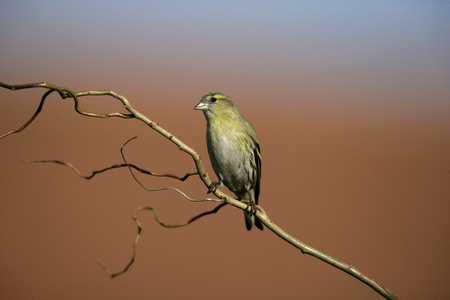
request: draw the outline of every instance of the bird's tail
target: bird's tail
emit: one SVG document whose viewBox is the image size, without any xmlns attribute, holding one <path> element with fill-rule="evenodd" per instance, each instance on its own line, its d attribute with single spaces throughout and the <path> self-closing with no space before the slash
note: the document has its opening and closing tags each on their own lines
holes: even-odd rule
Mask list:
<svg viewBox="0 0 450 300">
<path fill-rule="evenodd" d="M 244 210 L 245 223 L 247 230 L 251 230 L 253 226 L 256 226 L 258 229 L 263 230 L 263 225 L 259 219 L 255 217 L 255 215 L 248 212 L 249 211 Z"/>
</svg>

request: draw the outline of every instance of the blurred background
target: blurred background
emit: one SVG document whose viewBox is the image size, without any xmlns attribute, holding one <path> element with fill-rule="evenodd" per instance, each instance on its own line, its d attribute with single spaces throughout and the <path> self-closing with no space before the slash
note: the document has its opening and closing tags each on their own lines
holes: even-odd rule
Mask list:
<svg viewBox="0 0 450 300">
<path fill-rule="evenodd" d="M 193 109 L 202 95 L 218 90 L 230 96 L 247 119 L 256 127 L 262 150 L 262 184 L 260 202 L 274 222 L 302 241 L 352 265 L 404 299 L 449 299 L 450 239 L 450 3 L 446 1 L 391 1 L 0 1 L 0 80 L 11 85 L 44 81 L 77 91 L 110 89 L 125 96 L 133 106 L 199 152 L 211 176 L 215 179 L 207 157 L 204 114 Z M 179 223 L 216 205 L 209 203 L 192 203 L 172 192 L 145 192 L 131 177 L 127 170 L 114 170 L 87 181 L 61 165 L 21 163 L 21 159 L 57 159 L 70 162 L 86 173 L 121 162 L 119 149 L 128 138 L 138 136 L 124 151 L 130 162 L 152 171 L 181 175 L 196 170 L 191 158 L 140 122 L 133 120 L 88 118 L 75 113 L 72 101 L 50 96 L 41 114 L 25 131 L 0 140 L 0 299 L 381 299 L 377 293 L 350 276 L 310 256 L 302 254 L 267 230 L 246 232 L 241 211 L 227 207 L 182 229 L 161 228 L 147 211 L 137 214 L 144 227 L 135 263 L 126 274 L 110 280 L 96 263 L 98 257 L 114 272 L 120 271 L 130 260 L 136 228 L 130 216 L 135 207 L 152 205 L 167 223 Z M 0 133 L 20 126 L 35 112 L 44 89 L 14 91 L 0 89 Z M 138 175 L 148 187 L 177 186 L 196 199 L 206 196 L 206 188 L 195 177 L 182 182 Z M 105 96 L 81 99 L 83 109 L 100 113 L 124 111 L 119 102 Z"/>
</svg>

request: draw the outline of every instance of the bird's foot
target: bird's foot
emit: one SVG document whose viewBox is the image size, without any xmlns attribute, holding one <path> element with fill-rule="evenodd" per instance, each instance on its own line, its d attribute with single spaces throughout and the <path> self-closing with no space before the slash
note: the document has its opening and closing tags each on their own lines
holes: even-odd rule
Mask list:
<svg viewBox="0 0 450 300">
<path fill-rule="evenodd" d="M 247 203 L 246 211 L 250 216 L 254 215 L 257 211 L 257 209 L 256 205 L 253 201 L 249 200 L 241 200 L 241 202 Z"/>
<path fill-rule="evenodd" d="M 209 185 L 207 194 L 212 193 L 214 193 L 221 184 L 221 182 L 213 182 Z"/>
</svg>

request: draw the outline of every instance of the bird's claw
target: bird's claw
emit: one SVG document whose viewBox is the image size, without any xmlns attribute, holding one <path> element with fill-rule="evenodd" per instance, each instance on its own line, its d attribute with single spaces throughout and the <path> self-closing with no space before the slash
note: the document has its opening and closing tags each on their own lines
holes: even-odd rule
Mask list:
<svg viewBox="0 0 450 300">
<path fill-rule="evenodd" d="M 254 201 L 247 200 L 242 202 L 247 202 L 246 212 L 251 216 L 255 214 L 257 212 L 257 208 L 255 203 L 254 202 Z"/>
<path fill-rule="evenodd" d="M 217 189 L 220 184 L 220 182 L 213 182 L 209 185 L 207 194 L 212 193 L 214 193 Z"/>
</svg>

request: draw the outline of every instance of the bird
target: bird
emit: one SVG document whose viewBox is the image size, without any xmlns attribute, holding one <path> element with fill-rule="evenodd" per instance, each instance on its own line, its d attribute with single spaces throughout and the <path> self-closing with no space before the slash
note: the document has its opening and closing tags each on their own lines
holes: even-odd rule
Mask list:
<svg viewBox="0 0 450 300">
<path fill-rule="evenodd" d="M 209 192 L 224 184 L 230 190 L 237 196 L 239 200 L 250 204 L 244 211 L 246 230 L 251 230 L 254 225 L 261 230 L 264 228 L 260 220 L 254 216 L 258 202 L 260 192 L 261 172 L 261 151 L 256 132 L 253 126 L 249 121 L 245 119 L 233 102 L 231 98 L 222 93 L 216 92 L 210 92 L 202 97 L 194 109 L 203 111 L 205 117 L 207 122 L 206 139 L 208 152 L 212 167 L 220 182 L 213 182 L 209 188 Z"/>
</svg>

